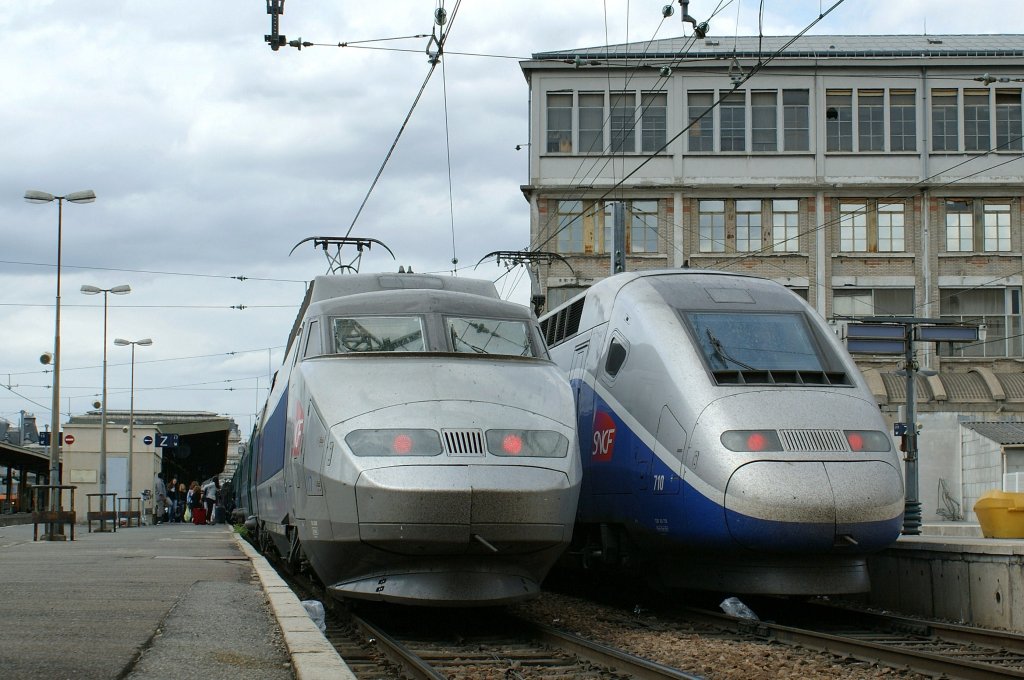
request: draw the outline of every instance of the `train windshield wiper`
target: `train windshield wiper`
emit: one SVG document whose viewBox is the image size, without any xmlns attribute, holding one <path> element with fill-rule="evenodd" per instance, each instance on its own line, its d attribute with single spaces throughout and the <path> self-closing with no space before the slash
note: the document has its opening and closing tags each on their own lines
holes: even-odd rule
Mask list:
<svg viewBox="0 0 1024 680">
<path fill-rule="evenodd" d="M 753 367 L 731 356 L 725 349 L 721 342 L 709 328 L 705 331 L 716 355 L 724 361 L 733 363 L 743 369 L 753 371 L 758 370 Z"/>
</svg>

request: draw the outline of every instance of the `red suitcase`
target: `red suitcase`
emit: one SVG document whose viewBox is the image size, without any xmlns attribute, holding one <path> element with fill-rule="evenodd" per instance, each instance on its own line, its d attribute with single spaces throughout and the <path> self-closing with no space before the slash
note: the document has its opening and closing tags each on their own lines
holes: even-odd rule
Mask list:
<svg viewBox="0 0 1024 680">
<path fill-rule="evenodd" d="M 202 525 L 206 523 L 206 509 L 197 507 L 192 509 L 192 516 L 193 524 L 198 525 Z"/>
</svg>

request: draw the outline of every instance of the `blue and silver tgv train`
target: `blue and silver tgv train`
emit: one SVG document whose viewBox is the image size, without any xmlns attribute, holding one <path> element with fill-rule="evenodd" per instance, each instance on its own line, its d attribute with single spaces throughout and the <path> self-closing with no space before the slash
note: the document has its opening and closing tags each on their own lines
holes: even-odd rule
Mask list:
<svg viewBox="0 0 1024 680">
<path fill-rule="evenodd" d="M 263 549 L 275 549 L 295 567 L 309 566 L 335 596 L 427 605 L 495 605 L 534 596 L 552 564 L 569 544 L 581 480 L 572 393 L 562 371 L 549 358 L 535 317 L 526 307 L 500 300 L 492 282 L 413 274 L 364 274 L 318 277 L 312 282 L 288 341 L 288 349 L 237 475 L 238 498 Z"/>
<path fill-rule="evenodd" d="M 591 565 L 631 565 L 665 586 L 750 593 L 811 594 L 862 592 L 869 588 L 865 555 L 890 545 L 899 533 L 905 499 L 899 461 L 878 408 L 857 367 L 826 324 L 802 299 L 777 283 L 745 275 L 684 269 L 615 275 L 596 284 L 540 319 L 553 359 L 568 372 L 575 393 L 583 480 L 572 553 Z"/>
</svg>

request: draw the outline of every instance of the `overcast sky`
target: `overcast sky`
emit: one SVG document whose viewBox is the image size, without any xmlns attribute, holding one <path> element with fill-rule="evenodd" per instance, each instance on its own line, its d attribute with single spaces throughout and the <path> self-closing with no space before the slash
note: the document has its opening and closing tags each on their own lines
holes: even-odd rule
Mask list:
<svg viewBox="0 0 1024 680">
<path fill-rule="evenodd" d="M 51 375 L 37 358 L 53 348 L 57 242 L 57 204 L 32 205 L 21 200 L 26 188 L 61 194 L 92 188 L 99 198 L 91 205 L 64 205 L 61 281 L 61 412 L 81 414 L 101 395 L 103 296 L 83 296 L 79 287 L 131 285 L 131 295 L 110 297 L 109 338 L 153 339 L 153 346 L 137 348 L 135 370 L 136 410 L 205 410 L 232 416 L 247 436 L 281 356 L 307 280 L 326 271 L 326 259 L 307 245 L 288 256 L 297 241 L 313 236 L 346 233 L 428 71 L 424 37 L 340 47 L 336 44 L 432 33 L 435 1 L 287 0 L 280 32 L 318 46 L 272 52 L 262 40 L 271 25 L 262 0 L 8 0 L 0 6 L 3 94 L 0 107 L 0 234 L 0 417 L 16 422 L 21 409 L 37 414 L 40 426 L 50 423 Z M 375 248 L 363 258 L 362 271 L 394 270 L 401 264 L 420 272 L 448 272 L 456 256 L 460 275 L 498 279 L 504 271 L 491 264 L 472 267 L 488 251 L 524 248 L 529 238 L 528 206 L 518 187 L 526 181 L 526 152 L 514 148 L 527 140 L 527 90 L 517 60 L 537 52 L 684 35 L 679 13 L 662 21 L 663 0 L 523 0 L 512 2 L 466 0 L 455 15 L 446 49 L 497 57 L 447 55 L 429 83 L 393 156 L 351 233 L 387 242 L 398 260 Z M 847 0 L 811 32 L 838 34 L 1021 32 L 1024 28 L 1020 0 Z M 832 5 L 834 0 L 764 0 L 764 34 L 792 36 Z M 757 34 L 758 2 L 724 0 L 709 33 L 723 37 Z M 108 408 L 129 408 L 130 349 L 109 345 Z M 499 291 L 524 303 L 529 290 L 519 269 L 499 280 Z M 689 13 L 704 20 L 716 12 L 717 0 L 691 0 Z M 451 202 L 445 128 L 445 97 L 450 142 Z M 445 2 L 450 19 L 457 2 Z"/>
</svg>

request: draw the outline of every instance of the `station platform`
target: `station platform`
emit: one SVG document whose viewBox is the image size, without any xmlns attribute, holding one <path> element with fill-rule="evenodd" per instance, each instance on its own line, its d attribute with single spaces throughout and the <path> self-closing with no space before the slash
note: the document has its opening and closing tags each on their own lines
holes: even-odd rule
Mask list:
<svg viewBox="0 0 1024 680">
<path fill-rule="evenodd" d="M 32 524 L 0 525 L 0 666 L 5 677 L 44 680 L 75 679 L 188 680 L 194 679 L 285 680 L 355 679 L 351 672 L 310 619 L 301 603 L 265 560 L 228 525 L 163 524 L 89 533 L 84 525 L 76 526 L 75 541 L 34 541 Z"/>
<path fill-rule="evenodd" d="M 893 546 L 869 557 L 868 564 L 872 589 L 867 599 L 871 605 L 907 613 L 993 628 L 999 628 L 1024 633 L 1024 611 L 1018 603 L 1024 601 L 1024 539 L 984 538 L 978 524 L 949 522 L 922 526 L 920 535 L 901 536 Z"/>
</svg>

